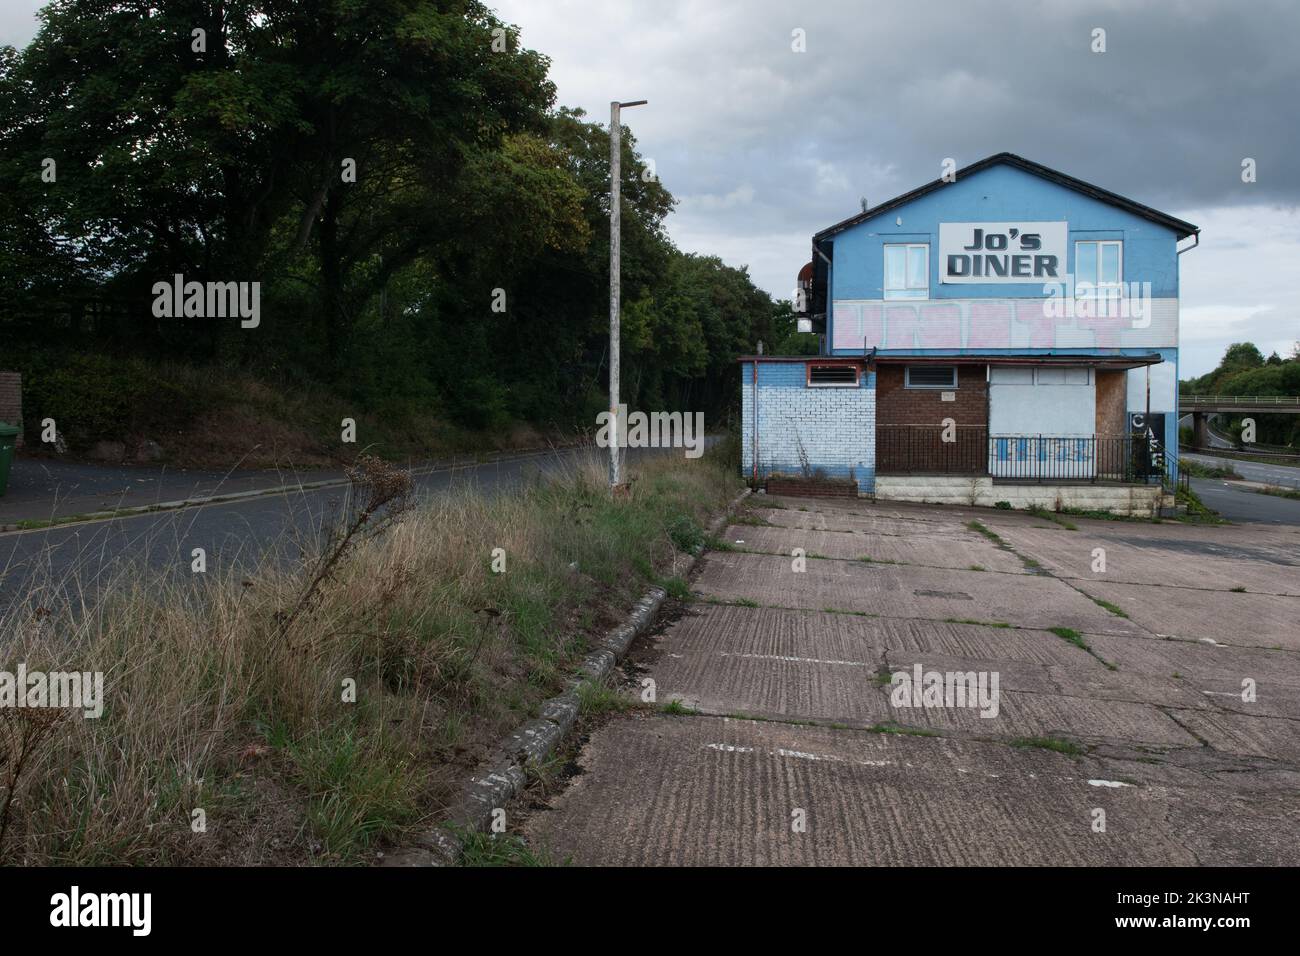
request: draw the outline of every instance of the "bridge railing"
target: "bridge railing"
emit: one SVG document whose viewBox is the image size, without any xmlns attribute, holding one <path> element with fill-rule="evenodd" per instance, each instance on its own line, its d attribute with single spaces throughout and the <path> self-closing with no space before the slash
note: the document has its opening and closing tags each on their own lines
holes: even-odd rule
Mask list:
<svg viewBox="0 0 1300 956">
<path fill-rule="evenodd" d="M 1214 395 L 1185 395 L 1179 395 L 1179 406 L 1184 409 L 1199 405 L 1205 406 L 1242 407 L 1275 406 L 1289 408 L 1300 407 L 1300 397 L 1294 396 L 1236 396 Z"/>
</svg>

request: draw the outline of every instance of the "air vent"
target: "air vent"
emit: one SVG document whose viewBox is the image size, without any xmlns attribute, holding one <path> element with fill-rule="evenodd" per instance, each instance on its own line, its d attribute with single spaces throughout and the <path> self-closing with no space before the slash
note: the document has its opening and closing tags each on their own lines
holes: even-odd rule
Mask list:
<svg viewBox="0 0 1300 956">
<path fill-rule="evenodd" d="M 809 365 L 808 384 L 812 386 L 831 387 L 837 386 L 844 387 L 856 387 L 858 383 L 859 368 L 854 365 L 839 364 L 835 365 Z"/>
<path fill-rule="evenodd" d="M 906 387 L 919 388 L 936 388 L 951 389 L 957 386 L 957 375 L 955 366 L 907 366 Z"/>
</svg>

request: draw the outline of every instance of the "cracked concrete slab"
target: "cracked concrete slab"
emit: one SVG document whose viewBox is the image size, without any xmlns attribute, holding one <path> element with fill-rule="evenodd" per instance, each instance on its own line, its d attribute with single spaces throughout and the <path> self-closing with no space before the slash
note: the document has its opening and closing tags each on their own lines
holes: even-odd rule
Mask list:
<svg viewBox="0 0 1300 956">
<path fill-rule="evenodd" d="M 909 564 L 941 568 L 966 569 L 977 567 L 987 571 L 1023 574 L 1028 572 L 1023 562 L 1009 551 L 995 547 L 987 538 L 968 532 L 966 537 L 953 534 L 917 535 L 886 535 L 840 530 L 816 530 L 738 525 L 727 528 L 721 540 L 730 546 L 742 551 L 791 555 L 794 548 L 802 548 L 806 554 L 825 558 Z"/>
<path fill-rule="evenodd" d="M 1058 576 L 1093 582 L 1114 582 L 1229 591 L 1236 586 L 1263 593 L 1300 595 L 1300 543 L 1278 534 L 1246 544 L 1230 544 L 1189 534 L 1176 536 L 1140 537 L 1127 525 L 1101 521 L 1089 522 L 1073 532 L 1060 527 L 1045 529 L 990 520 L 988 525 L 1016 549 L 1034 555 L 1048 571 Z M 1105 572 L 1093 571 L 1097 547 L 1105 550 Z"/>
<path fill-rule="evenodd" d="M 1008 584 L 1009 576 L 981 572 L 845 562 L 808 560 L 806 572 L 794 572 L 790 557 L 717 552 L 708 556 L 694 588 L 703 596 L 728 601 L 752 601 L 761 605 L 843 610 L 887 616 L 1001 622 L 1036 628 L 1059 626 L 1099 633 L 1134 633 L 1133 623 L 1110 614 L 1065 584 L 1049 577 L 1036 575 L 1016 576 L 1014 588 Z"/>
<path fill-rule="evenodd" d="M 839 511 L 824 512 L 786 508 L 776 509 L 755 505 L 749 513 L 772 526 L 808 530 L 825 530 L 889 536 L 902 536 L 919 538 L 955 535 L 973 541 L 979 538 L 976 533 L 968 529 L 962 521 L 952 518 L 942 521 L 909 519 L 857 512 Z"/>
<path fill-rule="evenodd" d="M 519 825 L 530 845 L 583 865 L 1300 865 L 1300 640 L 1295 627 L 1300 598 L 1230 590 L 1253 567 L 1255 587 L 1287 585 L 1300 537 L 1284 530 L 1102 522 L 1075 533 L 1027 515 L 926 506 L 881 506 L 853 499 L 755 502 L 770 526 L 737 524 L 725 530 L 760 550 L 800 547 L 840 559 L 810 560 L 801 574 L 781 554 L 709 553 L 692 585 L 701 601 L 631 650 L 629 691 L 652 676 L 661 702 L 679 698 L 703 712 L 680 716 L 639 710 L 596 727 L 575 759 L 581 772 Z M 885 679 L 916 664 L 929 671 L 999 675 L 998 715 L 982 718 L 974 707 L 895 707 Z M 1108 549 L 1108 580 L 1091 579 L 1091 547 L 1080 558 L 1076 544 L 1093 537 Z M 860 563 L 858 548 L 867 556 L 910 555 L 915 564 Z M 1015 549 L 1007 550 L 966 526 L 977 518 Z M 1241 699 L 1242 679 L 1254 680 L 1255 700 Z M 1093 600 L 1107 600 L 1133 616 L 1128 621 Z M 1105 832 L 1096 830 L 1097 811 L 1105 811 Z"/>
<path fill-rule="evenodd" d="M 1294 865 L 1300 858 L 1295 841 L 1276 831 L 1277 815 L 1294 807 L 1274 792 L 1268 799 L 1236 800 L 1212 787 L 1170 786 L 1154 769 L 1138 764 L 1126 769 L 1137 776 L 1118 781 L 1106 761 L 984 743 L 710 717 L 655 716 L 615 721 L 594 736 L 578 759 L 583 771 L 547 810 L 533 814 L 523 829 L 530 843 L 582 865 L 1191 865 L 1219 844 L 1241 856 L 1244 843 L 1251 861 Z M 1184 821 L 1190 811 L 1205 819 L 1205 827 L 1190 832 Z M 1105 810 L 1106 833 L 1093 832 L 1096 809 Z M 1146 784 L 1143 774 L 1156 776 L 1160 784 Z"/>
<path fill-rule="evenodd" d="M 1197 640 L 1211 640 L 1219 643 L 1300 651 L 1300 597 L 1228 592 L 1089 581 L 1077 581 L 1076 586 L 1088 595 L 1110 602 L 1128 614 L 1132 621 L 1155 635 Z"/>
<path fill-rule="evenodd" d="M 944 624 L 945 632 L 924 623 L 765 608 L 703 606 L 674 623 L 647 651 L 660 699 L 675 699 L 708 713 L 817 721 L 863 727 L 890 720 L 907 725 L 1009 737 L 1046 736 L 1072 732 L 1081 737 L 1171 745 L 1196 745 L 1196 740 L 1173 725 L 1153 704 L 1191 708 L 1210 707 L 1203 696 L 1168 679 L 1111 672 L 1095 657 L 1051 633 Z M 916 665 L 943 673 L 996 673 L 1002 702 L 1011 701 L 996 717 L 954 716 L 944 711 L 902 710 L 889 706 L 889 687 L 883 684 L 894 671 L 911 672 Z M 953 630 L 961 633 L 964 648 L 978 648 L 978 655 L 951 653 Z M 989 632 L 980 642 L 970 632 Z M 1027 660 L 1026 648 L 1037 651 Z"/>
<path fill-rule="evenodd" d="M 1219 713 L 1204 711 L 1177 711 L 1172 713 L 1182 725 L 1216 751 L 1278 759 L 1294 763 L 1300 762 L 1300 720 L 1238 713 Z"/>
</svg>

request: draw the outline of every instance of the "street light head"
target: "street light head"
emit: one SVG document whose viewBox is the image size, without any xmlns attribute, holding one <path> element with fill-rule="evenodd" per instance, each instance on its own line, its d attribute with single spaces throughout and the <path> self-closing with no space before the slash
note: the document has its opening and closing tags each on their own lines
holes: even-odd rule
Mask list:
<svg viewBox="0 0 1300 956">
<path fill-rule="evenodd" d="M 648 104 L 648 100 L 639 100 L 637 101 L 623 102 L 619 104 L 620 108 L 628 108 Z"/>
</svg>

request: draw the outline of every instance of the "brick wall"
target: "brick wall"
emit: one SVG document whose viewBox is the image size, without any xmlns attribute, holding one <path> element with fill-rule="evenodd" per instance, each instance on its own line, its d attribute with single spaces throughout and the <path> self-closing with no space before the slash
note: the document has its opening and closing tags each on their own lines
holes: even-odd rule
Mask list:
<svg viewBox="0 0 1300 956">
<path fill-rule="evenodd" d="M 22 423 L 22 408 L 21 373 L 0 371 L 0 422 L 21 427 Z M 21 446 L 23 438 L 21 430 L 16 441 Z"/>
<path fill-rule="evenodd" d="M 921 472 L 980 473 L 985 470 L 987 453 L 988 393 L 985 365 L 957 365 L 957 389 L 908 389 L 905 385 L 905 366 L 881 364 L 877 381 L 877 418 L 880 429 L 877 436 L 877 473 L 882 474 Z M 942 423 L 945 418 L 952 418 L 958 426 L 951 443 L 944 441 Z M 954 401 L 942 401 L 944 391 L 952 391 Z M 918 364 L 942 364 L 941 360 L 929 360 Z M 926 426 L 922 427 L 892 427 L 888 426 Z"/>
<path fill-rule="evenodd" d="M 862 371 L 858 387 L 807 387 L 805 362 L 760 362 L 757 403 L 758 441 L 758 469 L 760 477 L 775 471 L 792 474 L 800 474 L 800 445 L 813 469 L 822 469 L 829 477 L 849 477 L 851 473 L 862 493 L 870 493 L 874 485 L 875 459 L 876 388 L 874 374 Z M 753 472 L 755 423 L 753 364 L 742 362 L 742 462 L 745 478 Z"/>
<path fill-rule="evenodd" d="M 906 389 L 904 366 L 881 364 L 877 376 L 877 420 L 880 425 L 911 424 L 939 425 L 945 418 L 953 418 L 958 425 L 988 426 L 988 396 L 986 367 L 982 365 L 957 365 L 958 386 L 954 391 L 954 401 L 942 402 L 942 389 Z M 942 364 L 941 360 L 928 360 L 920 364 Z"/>
</svg>

